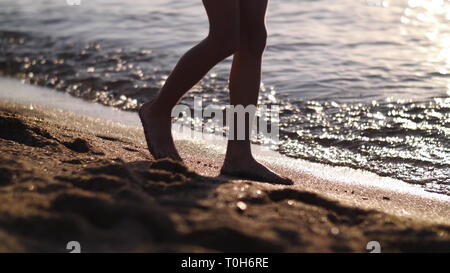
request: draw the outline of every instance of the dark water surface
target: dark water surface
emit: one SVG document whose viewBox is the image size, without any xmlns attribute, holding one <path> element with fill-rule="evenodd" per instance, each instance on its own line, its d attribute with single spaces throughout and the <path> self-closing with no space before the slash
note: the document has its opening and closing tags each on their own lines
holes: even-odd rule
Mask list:
<svg viewBox="0 0 450 273">
<path fill-rule="evenodd" d="M 280 105 L 281 145 L 277 148 L 286 155 L 318 162 L 367 170 L 423 186 L 430 191 L 450 194 L 450 1 L 423 0 L 361 1 L 350 0 L 326 1 L 272 0 L 268 17 L 269 45 L 265 55 L 263 81 L 260 103 Z M 207 20 L 200 1 L 182 0 L 82 1 L 80 6 L 72 7 L 62 0 L 31 1 L 19 0 L 0 1 L 0 74 L 22 78 L 28 82 L 50 87 L 82 98 L 127 110 L 135 110 L 142 101 L 155 95 L 178 59 L 186 50 L 205 37 L 208 29 Z M 184 103 L 192 106 L 194 96 L 203 96 L 203 105 L 212 104 L 225 105 L 228 101 L 227 81 L 231 57 L 215 68 L 183 99 Z"/>
</svg>

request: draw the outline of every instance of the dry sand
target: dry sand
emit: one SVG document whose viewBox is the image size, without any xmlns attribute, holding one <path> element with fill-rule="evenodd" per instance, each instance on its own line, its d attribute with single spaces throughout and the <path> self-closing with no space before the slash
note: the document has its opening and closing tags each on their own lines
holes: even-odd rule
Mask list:
<svg viewBox="0 0 450 273">
<path fill-rule="evenodd" d="M 0 252 L 67 252 L 66 245 L 69 241 L 80 241 L 83 252 L 342 252 L 368 252 L 365 248 L 369 241 L 379 241 L 383 252 L 450 252 L 450 206 L 448 198 L 435 198 L 353 183 L 345 183 L 325 179 L 296 170 L 296 160 L 279 160 L 272 152 L 262 158 L 274 168 L 294 178 L 295 186 L 281 186 L 249 181 L 235 180 L 217 175 L 224 156 L 220 149 L 191 141 L 177 141 L 177 146 L 186 162 L 186 167 L 167 160 L 153 161 L 146 149 L 142 130 L 59 110 L 16 103 L 0 101 Z"/>
</svg>

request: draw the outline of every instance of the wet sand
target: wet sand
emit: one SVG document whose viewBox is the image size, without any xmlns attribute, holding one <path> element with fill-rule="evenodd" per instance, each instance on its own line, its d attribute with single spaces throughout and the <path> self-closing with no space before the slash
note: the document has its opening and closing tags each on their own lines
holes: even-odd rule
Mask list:
<svg viewBox="0 0 450 273">
<path fill-rule="evenodd" d="M 68 252 L 65 245 L 70 241 L 80 241 L 83 252 L 351 252 L 367 252 L 366 246 L 369 241 L 380 241 L 382 252 L 450 252 L 450 206 L 448 198 L 415 194 L 357 183 L 321 178 L 296 168 L 297 161 L 277 158 L 275 153 L 257 152 L 260 158 L 282 173 L 291 176 L 295 181 L 294 186 L 282 186 L 217 176 L 223 157 L 223 147 L 185 140 L 175 141 L 186 163 L 186 167 L 168 160 L 154 161 L 147 152 L 142 131 L 139 127 L 126 126 L 65 111 L 0 100 L 0 252 Z M 362 174 L 360 180 L 373 179 L 370 175 Z"/>
</svg>

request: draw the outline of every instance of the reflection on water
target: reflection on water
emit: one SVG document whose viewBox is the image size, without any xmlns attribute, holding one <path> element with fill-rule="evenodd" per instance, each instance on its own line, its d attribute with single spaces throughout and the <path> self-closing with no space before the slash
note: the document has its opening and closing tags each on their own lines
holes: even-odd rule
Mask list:
<svg viewBox="0 0 450 273">
<path fill-rule="evenodd" d="M 280 151 L 288 155 L 325 163 L 360 168 L 422 185 L 429 190 L 450 194 L 450 1 L 438 0 L 324 0 L 314 1 L 280 0 L 271 2 L 267 21 L 269 28 L 269 45 L 265 55 L 262 91 L 259 103 L 280 105 L 281 133 Z M 6 0 L 0 3 L 0 72 L 22 78 L 26 81 L 51 87 L 84 98 L 127 110 L 135 110 L 142 101 L 153 96 L 161 87 L 180 55 L 207 34 L 207 20 L 200 1 L 182 0 L 83 1 L 80 7 L 70 7 L 63 1 Z M 225 105 L 228 100 L 227 80 L 231 57 L 214 69 L 182 101 L 192 106 L 194 96 L 203 95 L 204 104 Z"/>
</svg>

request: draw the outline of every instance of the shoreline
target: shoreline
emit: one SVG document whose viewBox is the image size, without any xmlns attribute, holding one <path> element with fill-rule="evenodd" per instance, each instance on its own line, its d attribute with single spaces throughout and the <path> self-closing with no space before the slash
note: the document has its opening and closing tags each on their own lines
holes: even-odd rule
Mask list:
<svg viewBox="0 0 450 273">
<path fill-rule="evenodd" d="M 388 213 L 399 216 L 416 217 L 437 223 L 450 224 L 450 219 L 445 212 L 450 211 L 450 196 L 443 194 L 429 192 L 418 186 L 388 177 L 383 177 L 365 170 L 358 170 L 347 167 L 331 166 L 288 157 L 263 146 L 252 144 L 252 148 L 255 158 L 268 164 L 279 172 L 302 182 L 294 185 L 297 189 L 312 191 L 346 203 L 347 205 L 379 210 Z M 72 114 L 77 118 L 81 115 L 108 125 L 123 127 L 137 135 L 141 134 L 141 124 L 137 113 L 124 111 L 110 107 L 76 98 L 64 92 L 56 92 L 50 89 L 38 86 L 23 84 L 19 79 L 1 77 L 0 82 L 1 88 L 7 90 L 15 90 L 15 92 L 0 92 L 0 100 L 11 101 L 33 107 L 43 106 L 48 113 L 62 110 Z M 182 133 L 173 130 L 174 138 L 178 148 L 188 166 L 203 175 L 217 176 L 226 150 L 226 138 L 203 139 L 203 135 L 188 128 L 184 127 Z M 196 164 L 198 158 L 206 156 L 215 163 L 213 168 Z M 132 139 L 143 147 L 146 147 L 145 137 Z"/>
<path fill-rule="evenodd" d="M 34 85 L 24 84 L 20 79 L 0 77 L 0 89 L 11 90 L 15 90 L 15 92 L 0 92 L 0 100 L 12 101 L 32 105 L 38 105 L 53 109 L 59 109 L 114 123 L 125 125 L 138 130 L 141 128 L 141 123 L 136 112 L 125 111 L 94 102 L 88 101 L 75 97 L 64 92 L 59 92 L 52 89 Z M 301 171 L 316 177 L 346 184 L 351 184 L 362 185 L 369 188 L 378 188 L 386 190 L 417 195 L 427 198 L 444 200 L 450 202 L 450 196 L 442 193 L 429 192 L 418 185 L 407 183 L 397 179 L 378 175 L 369 171 L 340 166 L 332 166 L 300 159 L 296 159 L 268 149 L 263 146 L 252 144 L 252 149 L 255 155 L 260 157 L 259 160 L 266 160 L 272 158 L 270 164 L 279 165 L 280 159 L 284 168 L 287 164 L 295 172 Z M 200 133 L 192 131 L 191 128 L 183 127 L 184 132 L 180 133 L 173 129 L 174 139 L 192 141 L 199 145 L 207 146 L 219 153 L 225 153 L 226 138 L 214 135 L 212 140 L 207 133 Z M 203 139 L 205 135 L 208 139 Z"/>
<path fill-rule="evenodd" d="M 0 252 L 66 252 L 64 243 L 78 239 L 87 252 L 343 252 L 367 252 L 365 248 L 368 241 L 379 241 L 384 252 L 448 252 L 450 247 L 450 221 L 448 213 L 450 206 L 448 200 L 377 188 L 365 185 L 326 180 L 292 168 L 300 161 L 282 162 L 282 166 L 275 164 L 276 158 L 257 152 L 258 159 L 268 162 L 271 167 L 294 178 L 295 186 L 282 186 L 217 176 L 223 155 L 220 146 L 209 146 L 196 141 L 175 140 L 188 168 L 166 160 L 153 162 L 146 149 L 142 129 L 66 111 L 40 106 L 1 100 L 0 105 L 0 124 L 3 132 L 0 137 L 2 186 L 0 184 L 0 243 Z"/>
</svg>

